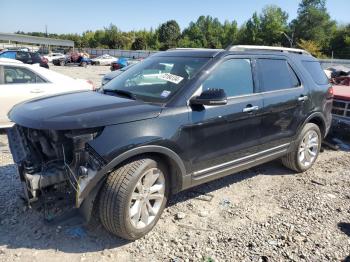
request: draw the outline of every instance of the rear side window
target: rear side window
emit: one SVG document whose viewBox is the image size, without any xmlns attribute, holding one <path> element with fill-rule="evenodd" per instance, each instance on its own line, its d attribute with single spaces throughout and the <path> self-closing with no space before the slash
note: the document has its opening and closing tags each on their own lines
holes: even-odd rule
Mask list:
<svg viewBox="0 0 350 262">
<path fill-rule="evenodd" d="M 326 75 L 322 69 L 320 63 L 315 61 L 302 61 L 303 65 L 311 76 L 315 83 L 319 84 L 320 85 L 324 85 L 329 83 L 329 81 Z"/>
<path fill-rule="evenodd" d="M 203 90 L 219 88 L 219 89 L 223 89 L 228 97 L 240 96 L 241 95 L 246 95 L 254 93 L 254 87 L 251 66 L 251 61 L 248 59 L 232 59 L 226 61 L 219 65 L 203 83 Z"/>
<path fill-rule="evenodd" d="M 286 60 L 282 59 L 258 59 L 259 73 L 259 77 L 260 79 L 262 92 L 264 92 L 294 88 L 300 86 L 300 81 L 294 71 L 290 66 Z"/>
</svg>

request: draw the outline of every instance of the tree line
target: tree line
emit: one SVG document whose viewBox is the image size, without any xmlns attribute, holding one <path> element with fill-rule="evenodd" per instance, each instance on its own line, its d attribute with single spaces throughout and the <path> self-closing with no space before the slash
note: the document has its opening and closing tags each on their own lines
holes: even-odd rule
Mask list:
<svg viewBox="0 0 350 262">
<path fill-rule="evenodd" d="M 18 31 L 16 33 L 72 40 L 77 48 L 99 48 L 145 50 L 164 50 L 175 47 L 194 48 L 224 48 L 229 45 L 242 44 L 256 45 L 289 46 L 306 49 L 314 55 L 320 57 L 350 58 L 350 24 L 341 25 L 331 18 L 326 8 L 326 0 L 301 0 L 298 9 L 296 18 L 288 22 L 288 13 L 276 5 L 269 5 L 263 8 L 259 13 L 255 12 L 249 20 L 239 26 L 236 20 L 222 23 L 216 18 L 209 16 L 200 16 L 197 20 L 192 22 L 182 31 L 176 20 L 170 20 L 160 25 L 155 29 L 123 32 L 116 25 L 111 24 L 103 29 L 94 31 L 89 30 L 81 34 L 48 34 L 37 32 L 26 33 Z"/>
</svg>

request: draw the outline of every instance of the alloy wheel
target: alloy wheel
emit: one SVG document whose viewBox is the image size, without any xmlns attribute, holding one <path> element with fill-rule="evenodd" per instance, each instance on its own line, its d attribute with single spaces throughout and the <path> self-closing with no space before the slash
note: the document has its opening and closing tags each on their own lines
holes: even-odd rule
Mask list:
<svg viewBox="0 0 350 262">
<path fill-rule="evenodd" d="M 312 165 L 316 158 L 319 150 L 319 138 L 318 133 L 314 130 L 309 130 L 305 135 L 303 138 L 298 151 L 298 158 L 301 165 L 305 168 L 307 168 Z"/>
<path fill-rule="evenodd" d="M 135 187 L 131 196 L 129 208 L 129 217 L 133 226 L 138 229 L 142 229 L 148 226 L 156 217 L 160 211 L 163 202 L 165 197 L 165 179 L 164 175 L 160 169 L 156 168 L 152 168 L 147 170 L 144 174 L 142 174 Z"/>
</svg>

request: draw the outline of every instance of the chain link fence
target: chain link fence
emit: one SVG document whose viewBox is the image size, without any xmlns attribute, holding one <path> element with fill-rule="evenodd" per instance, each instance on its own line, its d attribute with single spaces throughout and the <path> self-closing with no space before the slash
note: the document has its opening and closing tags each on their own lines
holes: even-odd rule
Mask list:
<svg viewBox="0 0 350 262">
<path fill-rule="evenodd" d="M 330 67 L 334 65 L 342 65 L 348 67 L 350 67 L 350 60 L 348 59 L 320 59 L 320 62 L 323 68 L 325 69 Z"/>
<path fill-rule="evenodd" d="M 98 49 L 88 48 L 84 48 L 83 51 L 87 53 L 92 57 L 96 57 L 101 55 L 108 54 L 115 57 L 121 57 L 138 59 L 139 58 L 145 58 L 155 53 L 157 53 L 157 51 L 149 51 L 141 50 L 137 51 L 131 50 L 127 50 L 107 49 Z"/>
</svg>

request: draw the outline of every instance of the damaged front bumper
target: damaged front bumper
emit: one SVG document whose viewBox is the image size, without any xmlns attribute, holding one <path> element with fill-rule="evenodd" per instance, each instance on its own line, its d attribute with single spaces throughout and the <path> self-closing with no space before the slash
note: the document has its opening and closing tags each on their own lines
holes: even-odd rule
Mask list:
<svg viewBox="0 0 350 262">
<path fill-rule="evenodd" d="M 32 129 L 16 125 L 8 131 L 8 137 L 10 149 L 17 167 L 20 178 L 24 188 L 24 194 L 28 202 L 31 203 L 39 199 L 43 195 L 42 190 L 50 191 L 56 187 L 61 185 L 65 186 L 75 193 L 75 207 L 79 208 L 87 197 L 86 193 L 82 195 L 89 183 L 104 166 L 104 161 L 90 146 L 88 142 L 94 139 L 102 132 L 102 128 L 96 128 L 66 131 L 42 130 Z"/>
</svg>

